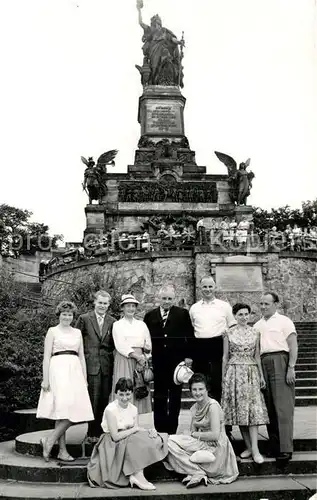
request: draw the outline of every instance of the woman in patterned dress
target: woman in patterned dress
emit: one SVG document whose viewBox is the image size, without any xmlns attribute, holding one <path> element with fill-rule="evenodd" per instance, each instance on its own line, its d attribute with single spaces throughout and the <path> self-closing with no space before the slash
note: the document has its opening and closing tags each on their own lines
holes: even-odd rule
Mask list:
<svg viewBox="0 0 317 500">
<path fill-rule="evenodd" d="M 266 425 L 269 421 L 267 411 L 261 389 L 266 388 L 262 370 L 260 356 L 260 342 L 259 335 L 252 327 L 248 325 L 251 309 L 248 304 L 238 303 L 233 306 L 233 313 L 237 321 L 237 325 L 229 329 L 224 335 L 223 374 L 222 399 L 221 404 L 224 412 L 226 425 L 239 425 L 247 449 L 241 454 L 241 458 L 248 458 L 252 456 L 256 463 L 261 464 L 264 460 L 258 449 L 258 425 Z"/>
<path fill-rule="evenodd" d="M 237 479 L 239 473 L 235 455 L 231 444 L 226 434 L 225 429 L 223 412 L 218 402 L 208 396 L 205 375 L 196 372 L 189 381 L 189 387 L 192 395 L 196 402 L 190 409 L 191 416 L 190 435 L 184 434 L 171 435 L 168 439 L 168 455 L 163 463 L 168 470 L 173 470 L 180 474 L 186 475 L 182 482 L 186 484 L 186 488 L 192 488 L 202 483 L 206 485 L 210 483 L 215 484 L 228 484 Z"/>
</svg>

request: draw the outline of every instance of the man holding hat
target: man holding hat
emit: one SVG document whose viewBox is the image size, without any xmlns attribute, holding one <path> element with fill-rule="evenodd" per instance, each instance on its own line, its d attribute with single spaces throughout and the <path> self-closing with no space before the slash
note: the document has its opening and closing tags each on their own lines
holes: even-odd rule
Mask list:
<svg viewBox="0 0 317 500">
<path fill-rule="evenodd" d="M 188 369 L 193 361 L 189 358 L 192 347 L 193 330 L 188 311 L 174 305 L 175 293 L 173 286 L 169 285 L 161 288 L 159 292 L 160 306 L 146 313 L 144 320 L 150 332 L 152 341 L 152 355 L 154 378 L 154 423 L 157 431 L 172 434 L 176 433 L 178 425 L 178 420 L 181 404 L 182 382 L 185 382 L 191 373 Z M 178 366 L 181 361 L 185 365 Z"/>
</svg>

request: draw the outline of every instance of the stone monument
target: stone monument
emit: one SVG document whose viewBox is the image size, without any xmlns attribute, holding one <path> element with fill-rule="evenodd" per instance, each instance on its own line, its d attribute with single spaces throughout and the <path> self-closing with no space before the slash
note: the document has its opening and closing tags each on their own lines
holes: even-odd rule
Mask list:
<svg viewBox="0 0 317 500">
<path fill-rule="evenodd" d="M 185 134 L 184 115 L 186 100 L 181 91 L 183 87 L 183 55 L 185 43 L 183 33 L 180 40 L 169 29 L 164 27 L 159 15 L 153 15 L 149 26 L 144 22 L 142 16 L 143 0 L 137 0 L 138 21 L 143 31 L 143 58 L 142 65 L 135 65 L 141 76 L 143 91 L 139 99 L 138 120 L 141 130 L 133 164 L 128 166 L 127 174 L 107 173 L 103 179 L 103 189 L 99 191 L 102 195 L 97 204 L 90 203 L 85 207 L 87 223 L 85 234 L 103 231 L 109 231 L 114 228 L 119 232 L 136 233 L 142 231 L 148 222 L 155 216 L 162 224 L 165 219 L 170 221 L 180 217 L 190 218 L 193 226 L 204 217 L 204 226 L 208 229 L 215 219 L 229 218 L 239 221 L 241 217 L 251 218 L 251 207 L 246 206 L 246 190 L 238 192 L 239 203 L 233 196 L 232 179 L 229 175 L 211 175 L 206 173 L 206 166 L 197 165 L 195 155 Z M 241 167 L 241 184 L 250 177 L 243 176 Z"/>
</svg>

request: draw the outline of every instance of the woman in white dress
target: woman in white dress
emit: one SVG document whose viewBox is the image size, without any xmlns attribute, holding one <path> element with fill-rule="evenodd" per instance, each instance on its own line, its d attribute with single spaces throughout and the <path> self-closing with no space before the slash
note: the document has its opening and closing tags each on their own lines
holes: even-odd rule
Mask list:
<svg viewBox="0 0 317 500">
<path fill-rule="evenodd" d="M 104 431 L 94 448 L 87 469 L 88 482 L 91 487 L 115 488 L 135 485 L 143 490 L 155 490 L 155 486 L 144 478 L 143 470 L 150 465 L 160 461 L 167 456 L 167 434 L 158 434 L 155 429 L 143 429 L 138 426 L 138 415 L 137 408 L 130 403 L 133 391 L 133 383 L 131 379 L 121 378 L 117 382 L 115 388 L 116 399 L 105 408 L 101 425 Z"/>
<path fill-rule="evenodd" d="M 93 413 L 87 388 L 87 378 L 81 331 L 70 326 L 77 308 L 72 302 L 64 301 L 56 307 L 56 313 L 59 318 L 59 325 L 49 328 L 45 339 L 43 365 L 43 379 L 37 411 L 37 418 L 43 418 L 55 420 L 55 428 L 46 439 L 41 439 L 43 450 L 43 457 L 45 461 L 49 460 L 51 449 L 57 440 L 59 444 L 58 459 L 65 461 L 75 460 L 67 453 L 65 432 L 73 423 L 89 421 L 94 419 Z"/>
<path fill-rule="evenodd" d="M 151 339 L 149 331 L 146 325 L 143 321 L 135 319 L 136 308 L 139 303 L 132 294 L 122 295 L 121 305 L 123 312 L 123 318 L 113 324 L 113 336 L 115 348 L 113 380 L 111 400 L 115 400 L 115 387 L 118 380 L 122 377 L 134 380 L 135 370 L 142 370 L 147 361 L 147 357 L 149 357 L 152 349 Z M 151 397 L 150 391 L 148 387 L 148 395 L 140 399 L 136 399 L 134 391 L 132 402 L 137 408 L 139 414 L 146 414 L 152 412 Z"/>
<path fill-rule="evenodd" d="M 208 397 L 205 375 L 197 373 L 192 376 L 189 382 L 191 393 L 196 402 L 190 410 L 191 416 L 190 435 L 181 434 L 168 436 L 168 455 L 164 464 L 167 469 L 187 476 L 182 480 L 188 489 L 203 483 L 207 486 L 208 482 L 215 484 L 227 484 L 233 482 L 238 476 L 238 469 L 235 455 L 231 444 L 226 434 L 222 409 L 217 401 Z"/>
</svg>

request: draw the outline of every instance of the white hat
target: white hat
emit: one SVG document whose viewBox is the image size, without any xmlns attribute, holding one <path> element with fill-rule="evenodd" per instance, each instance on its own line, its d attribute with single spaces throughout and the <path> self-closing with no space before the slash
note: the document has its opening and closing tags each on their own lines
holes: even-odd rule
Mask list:
<svg viewBox="0 0 317 500">
<path fill-rule="evenodd" d="M 194 373 L 188 366 L 187 367 L 184 361 L 179 363 L 175 369 L 173 377 L 173 380 L 176 385 L 180 385 L 184 383 L 188 383 L 190 379 Z"/>
<path fill-rule="evenodd" d="M 139 304 L 139 301 L 131 294 L 124 294 L 123 296 L 122 294 L 121 302 L 120 306 L 122 306 L 129 303 L 133 303 L 137 305 Z"/>
</svg>

